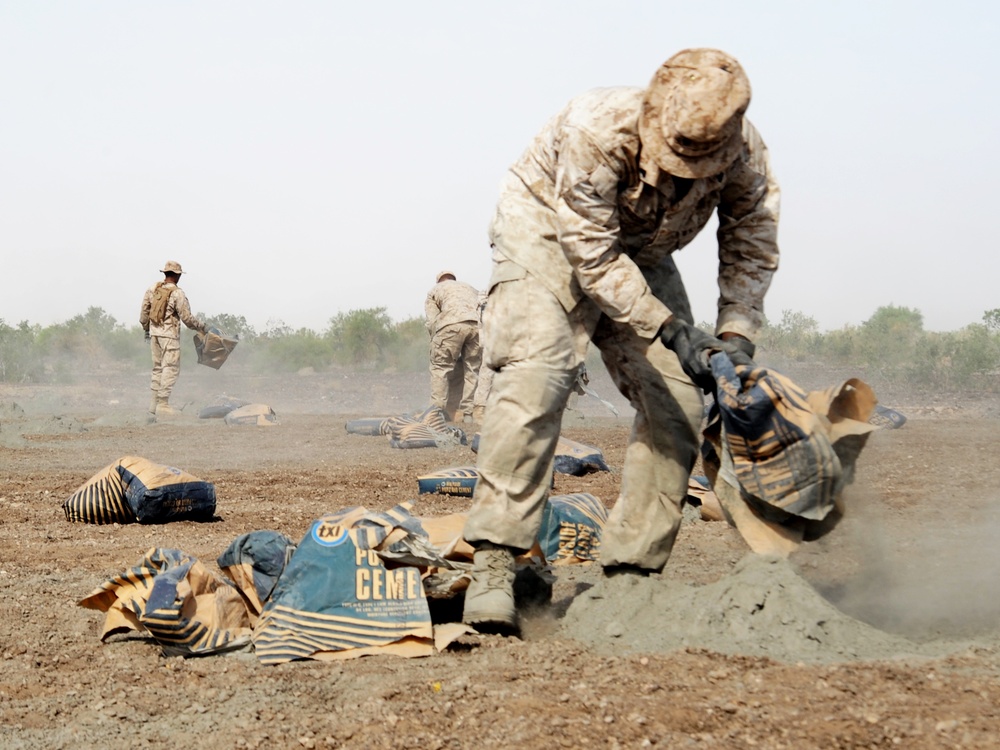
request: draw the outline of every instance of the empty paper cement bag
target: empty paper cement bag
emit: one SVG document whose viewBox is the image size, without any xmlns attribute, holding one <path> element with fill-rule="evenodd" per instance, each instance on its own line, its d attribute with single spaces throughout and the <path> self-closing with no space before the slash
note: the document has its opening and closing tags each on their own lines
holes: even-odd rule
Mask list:
<svg viewBox="0 0 1000 750">
<path fill-rule="evenodd" d="M 433 629 L 419 568 L 408 565 L 388 569 L 375 548 L 391 544 L 394 538 L 409 535 L 408 527 L 420 524 L 403 508 L 378 514 L 356 507 L 315 520 L 286 566 L 254 630 L 253 641 L 258 659 L 264 664 L 271 665 L 298 659 L 339 659 L 378 653 L 412 656 L 430 655 L 434 651 Z"/>
<path fill-rule="evenodd" d="M 102 641 L 117 633 L 132 631 L 150 634 L 167 655 L 206 655 L 250 644 L 250 620 L 243 599 L 233 586 L 216 578 L 196 559 L 178 550 L 154 548 L 134 567 L 111 578 L 80 602 L 80 606 L 105 612 L 106 616 L 100 637 Z"/>
<path fill-rule="evenodd" d="M 273 409 L 265 404 L 246 404 L 230 411 L 225 415 L 224 420 L 227 425 L 234 426 L 270 426 L 279 424 L 277 416 Z"/>
<path fill-rule="evenodd" d="M 240 340 L 236 337 L 228 337 L 217 328 L 211 326 L 206 334 L 198 332 L 194 334 L 194 343 L 196 350 L 198 363 L 218 370 L 225 362 Z"/>
<path fill-rule="evenodd" d="M 279 532 L 268 530 L 260 530 L 241 535 L 233 541 L 217 560 L 218 566 L 244 597 L 251 617 L 251 621 L 255 623 L 296 547 L 293 541 Z"/>
<path fill-rule="evenodd" d="M 68 521 L 100 524 L 123 523 L 160 523 L 182 520 L 208 521 L 213 518 L 216 507 L 216 498 L 214 485 L 174 467 L 158 464 L 141 457 L 125 456 L 99 472 L 78 489 L 64 502 L 63 508 Z"/>
</svg>

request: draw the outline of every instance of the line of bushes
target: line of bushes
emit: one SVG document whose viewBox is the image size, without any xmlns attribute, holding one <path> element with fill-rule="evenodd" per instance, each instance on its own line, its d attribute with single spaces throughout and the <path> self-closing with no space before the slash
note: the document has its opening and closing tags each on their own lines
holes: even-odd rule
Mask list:
<svg viewBox="0 0 1000 750">
<path fill-rule="evenodd" d="M 993 391 L 1000 387 L 1000 308 L 984 312 L 982 321 L 951 332 L 930 332 L 923 329 L 923 316 L 918 310 L 890 305 L 881 307 L 864 323 L 823 332 L 811 316 L 785 310 L 777 321 L 766 324 L 757 342 L 762 360 L 770 362 L 803 362 L 862 368 L 867 375 L 885 382 L 948 388 L 978 387 Z M 294 372 L 308 367 L 320 371 L 336 368 L 413 372 L 424 371 L 428 363 L 428 339 L 422 317 L 393 322 L 383 306 L 338 313 L 321 333 L 304 327 L 295 331 L 280 321 L 270 323 L 259 333 L 241 316 L 200 314 L 202 319 L 241 340 L 237 361 L 259 372 Z M 148 367 L 149 353 L 140 326 L 124 326 L 99 307 L 59 324 L 43 327 L 23 321 L 13 326 L 0 319 L 0 382 L 57 382 L 67 379 L 71 371 L 113 367 L 124 369 Z M 184 336 L 189 343 L 192 332 L 184 330 Z"/>
</svg>

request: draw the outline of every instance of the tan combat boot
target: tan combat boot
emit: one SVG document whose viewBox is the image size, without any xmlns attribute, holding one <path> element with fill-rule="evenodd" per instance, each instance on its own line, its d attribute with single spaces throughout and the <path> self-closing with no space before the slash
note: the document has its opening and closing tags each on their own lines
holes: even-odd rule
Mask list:
<svg viewBox="0 0 1000 750">
<path fill-rule="evenodd" d="M 518 627 L 513 588 L 515 576 L 515 556 L 509 548 L 484 542 L 476 545 L 471 581 L 465 595 L 463 622 L 474 626 L 482 632 L 516 631 Z"/>
<path fill-rule="evenodd" d="M 160 398 L 157 403 L 156 410 L 156 416 L 164 416 L 168 417 L 173 416 L 178 416 L 182 413 L 180 411 L 170 406 L 167 398 Z"/>
<path fill-rule="evenodd" d="M 474 406 L 472 414 L 472 421 L 477 424 L 482 424 L 484 420 L 485 414 L 485 406 Z"/>
<path fill-rule="evenodd" d="M 460 410 L 456 410 L 452 416 L 451 422 L 458 424 L 463 424 L 465 419 L 465 415 L 464 411 Z"/>
<path fill-rule="evenodd" d="M 151 398 L 150 406 L 148 407 L 147 422 L 152 423 L 156 421 L 156 412 L 158 404 L 158 399 L 155 393 L 154 393 Z"/>
</svg>

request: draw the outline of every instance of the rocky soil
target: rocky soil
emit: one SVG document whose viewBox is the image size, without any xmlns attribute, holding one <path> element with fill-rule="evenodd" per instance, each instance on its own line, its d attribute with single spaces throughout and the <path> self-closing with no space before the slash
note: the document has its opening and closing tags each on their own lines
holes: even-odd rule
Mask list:
<svg viewBox="0 0 1000 750">
<path fill-rule="evenodd" d="M 862 455 L 843 523 L 827 538 L 805 545 L 786 562 L 752 556 L 735 530 L 689 511 L 665 574 L 638 581 L 604 580 L 588 566 L 558 568 L 552 605 L 528 616 L 522 639 L 471 635 L 430 658 L 369 657 L 338 663 L 304 661 L 264 668 L 250 650 L 194 659 L 163 656 L 151 639 L 135 636 L 98 641 L 102 615 L 76 605 L 105 579 L 135 564 L 150 547 L 177 547 L 210 564 L 241 533 L 270 527 L 298 540 L 318 515 L 356 505 L 381 510 L 410 499 L 421 516 L 466 510 L 467 499 L 417 493 L 415 476 L 429 470 L 475 463 L 469 448 L 394 450 L 384 438 L 347 435 L 347 419 L 400 413 L 424 405 L 427 377 L 346 372 L 267 377 L 229 366 L 217 372 L 185 363 L 175 401 L 187 405 L 180 419 L 145 425 L 146 374 L 99 370 L 84 383 L 47 386 L 0 385 L 0 746 L 11 748 L 146 747 L 462 748 L 466 747 L 991 748 L 1000 745 L 1000 593 L 997 552 L 1000 416 L 997 399 L 877 389 L 884 400 L 910 417 L 903 429 L 876 432 Z M 97 471 L 124 455 L 140 455 L 214 482 L 219 500 L 217 522 L 111 526 L 69 524 L 61 503 Z M 617 418 L 595 399 L 580 398 L 565 418 L 564 435 L 600 447 L 613 471 L 580 477 L 556 476 L 556 493 L 589 492 L 613 504 L 630 423 L 627 407 L 600 372 L 591 385 L 623 413 Z M 197 418 L 197 410 L 222 395 L 270 404 L 281 421 L 274 427 L 236 427 Z M 803 385 L 832 385 L 829 371 L 802 371 Z"/>
</svg>

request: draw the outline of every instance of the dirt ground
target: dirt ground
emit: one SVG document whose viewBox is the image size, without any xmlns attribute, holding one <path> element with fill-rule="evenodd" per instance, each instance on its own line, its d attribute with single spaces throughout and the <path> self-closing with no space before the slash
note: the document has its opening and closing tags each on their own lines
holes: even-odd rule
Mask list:
<svg viewBox="0 0 1000 750">
<path fill-rule="evenodd" d="M 151 546 L 181 548 L 217 570 L 214 560 L 236 536 L 250 531 L 275 528 L 297 541 L 319 515 L 355 505 L 381 510 L 410 499 L 421 516 L 466 510 L 467 499 L 417 494 L 418 473 L 475 462 L 470 448 L 394 450 L 384 438 L 347 435 L 343 425 L 350 418 L 395 414 L 423 406 L 427 377 L 348 372 L 266 377 L 229 365 L 218 372 L 194 366 L 188 356 L 174 397 L 185 413 L 171 422 L 144 424 L 146 374 L 100 371 L 78 385 L 0 386 L 0 742 L 4 748 L 144 747 L 462 748 L 466 747 L 989 748 L 1000 746 L 1000 599 L 997 595 L 1000 399 L 875 390 L 910 419 L 902 429 L 875 432 L 862 456 L 844 520 L 829 536 L 800 548 L 786 565 L 752 557 L 736 531 L 689 510 L 665 574 L 612 588 L 592 567 L 559 568 L 551 608 L 528 617 L 522 639 L 475 635 L 430 658 L 369 657 L 337 664 L 305 661 L 264 668 L 250 651 L 192 659 L 168 658 L 146 637 L 98 639 L 103 615 L 76 604 L 107 578 L 134 565 Z M 95 526 L 67 523 L 60 504 L 98 470 L 127 454 L 175 466 L 216 484 L 219 517 L 213 523 Z M 555 493 L 590 492 L 613 504 L 631 419 L 627 407 L 600 372 L 591 385 L 621 410 L 620 418 L 586 396 L 566 415 L 564 435 L 602 448 L 612 472 L 556 478 Z M 221 395 L 270 404 L 281 421 L 274 427 L 228 427 L 220 420 L 198 420 L 197 411 Z M 801 375 L 803 386 L 833 385 L 821 368 Z"/>
</svg>

